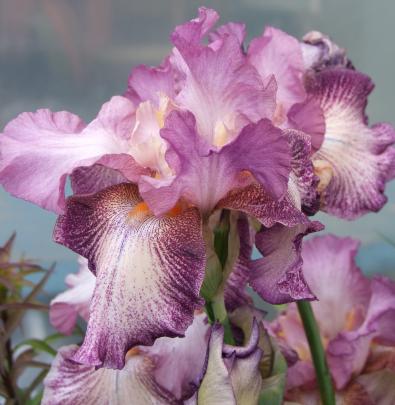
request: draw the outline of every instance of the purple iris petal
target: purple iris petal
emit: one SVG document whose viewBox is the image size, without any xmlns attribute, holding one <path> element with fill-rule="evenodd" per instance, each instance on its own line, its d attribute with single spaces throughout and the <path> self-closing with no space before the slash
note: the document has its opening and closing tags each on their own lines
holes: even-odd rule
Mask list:
<svg viewBox="0 0 395 405">
<path fill-rule="evenodd" d="M 136 186 L 128 183 L 111 187 L 93 195 L 70 197 L 67 202 L 65 215 L 59 217 L 54 234 L 55 240 L 89 259 L 89 267 L 96 275 L 96 286 L 91 305 L 91 312 L 84 344 L 74 356 L 74 360 L 88 365 L 122 368 L 126 351 L 137 344 L 151 345 L 155 338 L 162 336 L 182 336 L 193 318 L 193 311 L 201 305 L 199 294 L 204 275 L 205 258 L 204 245 L 201 234 L 201 219 L 196 209 L 190 209 L 180 214 L 168 215 L 162 218 L 156 218 L 150 213 L 138 194 Z"/>
</svg>

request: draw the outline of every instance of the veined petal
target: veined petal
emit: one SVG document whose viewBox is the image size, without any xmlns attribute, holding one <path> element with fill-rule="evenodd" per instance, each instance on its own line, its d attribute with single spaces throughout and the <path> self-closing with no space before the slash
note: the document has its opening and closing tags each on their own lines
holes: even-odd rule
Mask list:
<svg viewBox="0 0 395 405">
<path fill-rule="evenodd" d="M 366 124 L 365 108 L 367 103 L 367 97 L 373 88 L 373 84 L 367 76 L 353 70 L 338 68 L 331 68 L 314 75 L 314 79 L 308 82 L 308 92 L 319 102 L 325 116 L 326 130 L 323 144 L 313 157 L 314 160 L 322 160 L 329 163 L 333 173 L 331 181 L 321 195 L 322 209 L 327 212 L 346 219 L 353 219 L 371 211 L 379 211 L 387 200 L 384 194 L 384 190 L 389 170 L 395 162 L 395 149 L 389 146 L 395 142 L 395 130 L 388 124 L 377 124 L 371 127 Z"/>
<path fill-rule="evenodd" d="M 51 302 L 49 316 L 51 324 L 62 333 L 68 335 L 72 333 L 77 320 L 77 314 L 87 321 L 89 318 L 89 309 L 95 286 L 96 278 L 89 269 L 87 260 L 81 257 L 79 260 L 80 266 L 80 271 L 76 274 L 69 274 L 66 278 L 66 284 L 68 285 L 69 289 L 55 297 Z"/>
<path fill-rule="evenodd" d="M 181 107 L 192 112 L 196 119 L 198 133 L 211 145 L 221 147 L 235 138 L 243 126 L 251 122 L 255 122 L 262 118 L 272 118 L 275 107 L 275 88 L 271 82 L 265 87 L 255 68 L 247 63 L 246 58 L 241 49 L 238 36 L 232 35 L 224 35 L 206 47 L 199 42 L 202 36 L 212 24 L 207 27 L 199 20 L 184 24 L 181 34 L 179 26 L 171 37 L 176 48 L 173 52 L 173 64 L 177 66 L 184 79 L 181 89 L 175 100 Z"/>
<path fill-rule="evenodd" d="M 73 359 L 78 362 L 95 366 L 122 368 L 126 351 L 137 344 L 151 345 L 156 338 L 163 336 L 182 336 L 193 319 L 193 311 L 202 304 L 199 294 L 204 275 L 205 253 L 201 232 L 201 219 L 196 209 L 189 209 L 181 213 L 172 213 L 161 218 L 154 217 L 140 197 L 136 185 L 122 184 L 111 187 L 93 195 L 70 197 L 67 202 L 65 215 L 59 217 L 54 234 L 55 240 L 89 259 L 89 267 L 97 276 L 87 333 L 83 344 Z"/>
<path fill-rule="evenodd" d="M 290 168 L 289 146 L 281 131 L 265 119 L 245 127 L 234 141 L 219 150 L 210 150 L 204 140 L 200 138 L 196 131 L 194 116 L 188 112 L 173 111 L 168 116 L 165 127 L 161 132 L 161 136 L 170 144 L 166 157 L 170 167 L 175 171 L 177 177 L 167 186 L 163 185 L 163 181 L 150 178 L 142 178 L 139 185 L 141 194 L 155 213 L 159 214 L 171 209 L 182 196 L 190 203 L 197 206 L 202 212 L 210 212 L 220 199 L 224 197 L 231 189 L 239 187 L 247 181 L 241 173 L 246 170 L 250 172 L 257 181 L 262 184 L 268 194 L 276 198 L 280 197 L 286 190 Z"/>
<path fill-rule="evenodd" d="M 359 246 L 359 242 L 350 238 L 341 238 L 331 235 L 326 235 L 306 241 L 303 245 L 302 255 L 303 261 L 303 273 L 307 283 L 318 300 L 312 304 L 315 315 L 320 326 L 321 333 L 328 339 L 332 339 L 343 330 L 352 330 L 360 326 L 366 314 L 368 304 L 371 293 L 370 282 L 362 273 L 355 263 L 355 258 Z"/>
<path fill-rule="evenodd" d="M 129 356 L 123 369 L 117 370 L 103 368 L 96 370 L 93 366 L 77 364 L 71 359 L 78 350 L 78 346 L 68 346 L 60 349 L 44 382 L 45 390 L 42 405 L 107 405 L 112 404 L 125 405 L 130 404 L 132 399 L 135 404 L 148 405 L 156 404 L 161 405 L 175 404 L 179 403 L 174 396 L 159 385 L 154 379 L 155 362 L 150 357 L 139 354 Z"/>
<path fill-rule="evenodd" d="M 277 103 L 276 118 L 279 123 L 283 123 L 290 108 L 293 104 L 304 101 L 306 94 L 304 88 L 302 79 L 304 72 L 304 66 L 301 48 L 297 39 L 280 30 L 271 27 L 267 27 L 261 36 L 252 40 L 248 50 L 248 58 L 250 62 L 258 71 L 263 80 L 267 80 L 272 75 L 274 75 L 278 88 L 276 97 Z"/>
<path fill-rule="evenodd" d="M 313 299 L 315 298 L 304 278 L 302 270 L 302 262 L 301 251 L 302 237 L 310 233 L 322 230 L 323 226 L 317 221 L 306 224 L 300 224 L 290 228 L 280 224 L 276 224 L 271 228 L 260 231 L 256 236 L 256 245 L 258 249 L 262 254 L 263 258 L 252 261 L 251 265 L 250 280 L 251 285 L 263 299 L 273 304 L 281 304 L 302 299 Z"/>
<path fill-rule="evenodd" d="M 67 176 L 80 166 L 90 166 L 96 162 L 121 171 L 128 179 L 136 179 L 142 171 L 135 163 L 132 157 L 126 154 L 128 150 L 126 138 L 128 134 L 128 123 L 134 111 L 129 101 L 120 97 L 114 97 L 110 102 L 104 105 L 97 118 L 86 127 L 80 119 L 74 115 L 66 112 L 59 112 L 55 113 L 48 110 L 39 110 L 34 113 L 24 113 L 20 115 L 6 126 L 0 140 L 1 155 L 0 168 L 0 182 L 7 191 L 16 196 L 35 203 L 46 209 L 61 213 L 64 207 L 64 188 Z"/>
<path fill-rule="evenodd" d="M 242 46 L 246 36 L 246 27 L 244 23 L 229 22 L 229 23 L 223 25 L 219 27 L 213 32 L 209 34 L 210 41 L 215 42 L 213 41 L 223 40 L 224 36 L 230 35 L 236 37 L 241 47 Z"/>
</svg>

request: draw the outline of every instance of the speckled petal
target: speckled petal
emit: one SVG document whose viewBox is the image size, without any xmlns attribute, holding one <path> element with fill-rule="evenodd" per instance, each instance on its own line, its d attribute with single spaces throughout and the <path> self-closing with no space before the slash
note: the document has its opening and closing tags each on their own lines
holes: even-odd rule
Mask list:
<svg viewBox="0 0 395 405">
<path fill-rule="evenodd" d="M 132 403 L 140 405 L 175 405 L 179 403 L 174 396 L 163 388 L 154 380 L 153 373 L 155 369 L 155 363 L 153 359 L 140 354 L 129 356 L 123 370 L 115 370 L 103 368 L 97 370 L 91 366 L 78 364 L 71 359 L 78 350 L 78 346 L 68 346 L 60 349 L 44 382 L 45 387 L 42 405 L 128 405 Z"/>
<path fill-rule="evenodd" d="M 64 189 L 67 176 L 76 168 L 82 166 L 90 166 L 96 162 L 122 171 L 125 176 L 132 180 L 136 180 L 141 171 L 135 163 L 132 157 L 126 154 L 128 150 L 127 140 L 128 130 L 133 128 L 133 120 L 134 108 L 130 101 L 121 97 L 115 97 L 105 104 L 94 121 L 86 127 L 78 117 L 70 113 L 64 112 L 52 112 L 48 110 L 39 110 L 34 113 L 24 113 L 20 115 L 6 126 L 0 140 L 1 155 L 0 166 L 0 182 L 7 191 L 16 196 L 35 203 L 44 208 L 59 213 L 63 211 L 65 198 Z"/>
<path fill-rule="evenodd" d="M 278 223 L 269 229 L 264 229 L 256 235 L 256 245 L 258 249 L 264 257 L 251 262 L 250 284 L 259 294 L 263 299 L 273 304 L 281 304 L 302 299 L 313 299 L 315 298 L 304 278 L 302 270 L 301 243 L 304 236 L 310 233 L 322 230 L 323 226 L 317 221 L 306 224 L 302 224 L 289 228 Z"/>
<path fill-rule="evenodd" d="M 326 130 L 323 144 L 313 157 L 314 160 L 326 161 L 330 164 L 332 171 L 332 179 L 321 195 L 322 209 L 331 214 L 348 219 L 353 219 L 371 211 L 375 212 L 381 209 L 387 200 L 384 193 L 388 172 L 394 163 L 395 157 L 395 149 L 389 146 L 395 142 L 395 130 L 388 124 L 380 123 L 371 127 L 367 126 L 367 119 L 365 115 L 365 109 L 367 102 L 367 97 L 373 88 L 373 84 L 367 76 L 353 70 L 337 68 L 323 70 L 308 82 L 308 91 L 320 104 L 325 116 Z"/>
<path fill-rule="evenodd" d="M 272 125 L 269 120 L 264 119 L 255 124 L 246 125 L 235 140 L 218 150 L 210 150 L 207 144 L 196 132 L 194 116 L 188 112 L 173 111 L 167 118 L 165 128 L 161 130 L 161 136 L 170 144 L 166 157 L 167 161 L 176 174 L 175 178 L 168 187 L 162 185 L 161 180 L 146 177 L 141 180 L 139 186 L 142 196 L 156 214 L 166 212 L 182 197 L 199 208 L 202 212 L 210 212 L 221 198 L 225 196 L 232 188 L 238 187 L 246 181 L 242 171 L 248 171 L 261 183 L 269 195 L 278 198 L 286 191 L 290 166 L 289 146 L 286 139 L 280 130 Z M 246 176 L 251 179 L 252 175 Z"/>
<path fill-rule="evenodd" d="M 80 268 L 78 274 L 69 274 L 65 281 L 69 288 L 64 292 L 59 294 L 51 301 L 50 306 L 49 316 L 51 324 L 59 331 L 67 336 L 72 333 L 76 323 L 78 314 L 87 322 L 89 318 L 89 308 L 95 286 L 96 278 L 88 268 L 88 263 L 85 258 L 79 257 Z"/>
<path fill-rule="evenodd" d="M 67 201 L 66 213 L 58 219 L 54 234 L 55 240 L 89 259 L 89 267 L 97 276 L 96 286 L 92 302 L 87 332 L 83 345 L 72 359 L 83 364 L 122 369 L 126 351 L 138 344 L 150 345 L 159 336 L 182 336 L 193 319 L 193 311 L 201 305 L 199 294 L 204 275 L 205 259 L 204 243 L 201 234 L 201 219 L 196 209 L 189 209 L 185 212 L 166 215 L 160 218 L 154 217 L 140 197 L 136 185 L 122 184 L 111 187 L 93 195 L 70 197 Z"/>
</svg>

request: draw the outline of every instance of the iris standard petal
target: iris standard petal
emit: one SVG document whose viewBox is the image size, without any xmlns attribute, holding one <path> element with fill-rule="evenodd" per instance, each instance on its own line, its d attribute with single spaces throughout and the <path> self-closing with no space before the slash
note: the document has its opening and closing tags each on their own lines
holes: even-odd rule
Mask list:
<svg viewBox="0 0 395 405">
<path fill-rule="evenodd" d="M 395 130 L 388 124 L 383 123 L 368 127 L 365 112 L 367 97 L 374 87 L 369 77 L 349 69 L 331 68 L 316 74 L 307 83 L 308 92 L 319 102 L 325 117 L 326 130 L 323 144 L 313 157 L 313 160 L 329 162 L 332 173 L 331 181 L 321 195 L 322 209 L 331 214 L 348 219 L 353 219 L 371 211 L 379 211 L 387 200 L 384 194 L 385 185 L 388 180 L 388 172 L 395 162 L 395 149 L 391 146 L 395 140 Z"/>
<path fill-rule="evenodd" d="M 89 259 L 89 267 L 97 276 L 86 337 L 82 346 L 74 356 L 74 360 L 88 365 L 123 368 L 125 352 L 137 344 L 150 345 L 159 336 L 182 336 L 193 319 L 193 311 L 202 305 L 199 293 L 204 276 L 205 252 L 201 232 L 201 219 L 196 209 L 189 209 L 181 213 L 173 212 L 160 218 L 154 217 L 140 197 L 136 185 L 122 184 L 108 188 L 94 195 L 70 197 L 67 202 L 65 215 L 59 217 L 54 234 L 55 240 Z"/>
<path fill-rule="evenodd" d="M 288 142 L 280 130 L 272 125 L 269 120 L 264 119 L 255 124 L 251 124 L 245 127 L 234 141 L 219 150 L 211 150 L 207 144 L 197 133 L 194 116 L 189 112 L 172 111 L 167 119 L 165 126 L 161 131 L 161 136 L 170 144 L 166 156 L 167 161 L 175 173 L 175 177 L 167 187 L 161 180 L 146 177 L 141 179 L 139 186 L 142 196 L 156 214 L 165 212 L 174 206 L 177 201 L 182 197 L 190 203 L 196 206 L 203 212 L 210 212 L 220 199 L 224 197 L 231 189 L 239 187 L 253 177 L 262 184 L 268 194 L 278 199 L 286 190 L 290 168 L 290 158 Z M 242 171 L 248 171 L 251 175 L 243 176 Z"/>
<path fill-rule="evenodd" d="M 304 66 L 301 48 L 297 39 L 278 29 L 271 27 L 267 27 L 262 35 L 252 40 L 248 50 L 248 57 L 249 61 L 258 71 L 263 80 L 267 80 L 270 76 L 274 75 L 277 84 L 276 107 L 276 119 L 278 124 L 283 123 L 290 108 L 294 104 L 304 101 L 306 94 L 303 84 L 302 78 L 304 73 Z"/>
</svg>

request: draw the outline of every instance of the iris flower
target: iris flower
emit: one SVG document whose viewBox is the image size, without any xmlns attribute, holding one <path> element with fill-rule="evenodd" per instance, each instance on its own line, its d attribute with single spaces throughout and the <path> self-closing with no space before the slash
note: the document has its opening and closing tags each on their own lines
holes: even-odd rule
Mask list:
<svg viewBox="0 0 395 405">
<path fill-rule="evenodd" d="M 87 366 L 124 369 L 126 352 L 138 345 L 152 345 L 157 338 L 183 336 L 204 303 L 200 293 L 208 260 L 209 240 L 203 236 L 218 213 L 229 210 L 259 222 L 256 244 L 265 257 L 251 263 L 246 257 L 230 277 L 226 295 L 231 296 L 233 286 L 249 284 L 268 302 L 279 303 L 315 298 L 302 274 L 300 250 L 303 235 L 323 229 L 320 223 L 310 221 L 306 215 L 315 213 L 319 208 L 349 219 L 371 210 L 378 210 L 385 203 L 384 186 L 393 174 L 394 149 L 388 147 L 394 140 L 394 129 L 384 123 L 368 128 L 364 113 L 366 98 L 372 87 L 369 78 L 347 67 L 323 65 L 320 44 L 303 43 L 283 32 L 269 27 L 244 50 L 245 26 L 233 22 L 213 29 L 219 15 L 213 10 L 201 8 L 197 18 L 175 28 L 171 36 L 174 48 L 158 67 L 139 66 L 131 72 L 126 93 L 105 103 L 94 120 L 87 124 L 74 114 L 44 110 L 20 115 L 6 126 L 0 138 L 0 183 L 10 193 L 59 214 L 53 238 L 87 259 L 95 280 L 86 336 L 82 346 L 72 352 L 72 360 Z M 64 188 L 69 175 L 73 194 L 66 199 Z"/>
<path fill-rule="evenodd" d="M 337 402 L 347 404 L 387 404 L 394 402 L 395 376 L 395 332 L 393 327 L 395 319 L 395 281 L 377 275 L 372 279 L 365 277 L 355 263 L 359 242 L 350 238 L 340 238 L 329 235 L 315 238 L 304 243 L 302 253 L 304 262 L 303 267 L 305 278 L 318 300 L 311 304 L 321 331 L 331 374 L 337 391 Z M 295 304 L 291 304 L 269 327 L 289 353 L 294 352 L 297 358 L 291 361 L 287 377 L 288 399 L 306 404 L 319 404 L 319 394 L 315 384 L 315 375 L 307 341 Z"/>
</svg>

